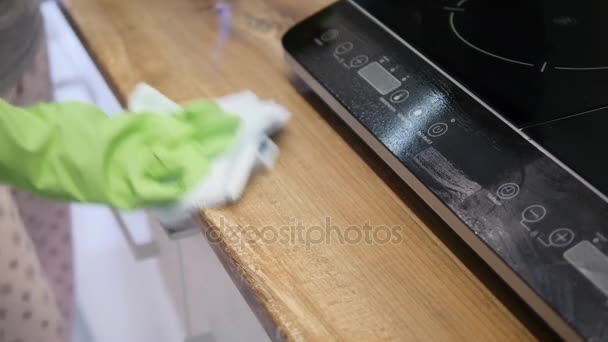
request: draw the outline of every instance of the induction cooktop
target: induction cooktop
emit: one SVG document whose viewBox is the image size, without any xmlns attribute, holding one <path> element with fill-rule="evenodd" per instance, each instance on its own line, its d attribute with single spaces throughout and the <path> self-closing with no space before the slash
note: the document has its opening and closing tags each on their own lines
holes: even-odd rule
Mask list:
<svg viewBox="0 0 608 342">
<path fill-rule="evenodd" d="M 608 126 L 608 43 L 604 36 L 608 29 L 608 3 L 599 1 L 517 0 L 501 3 L 477 0 L 341 0 L 295 26 L 283 39 L 288 60 L 299 75 L 385 160 L 484 260 L 566 340 L 608 341 L 608 156 L 604 149 Z"/>
</svg>

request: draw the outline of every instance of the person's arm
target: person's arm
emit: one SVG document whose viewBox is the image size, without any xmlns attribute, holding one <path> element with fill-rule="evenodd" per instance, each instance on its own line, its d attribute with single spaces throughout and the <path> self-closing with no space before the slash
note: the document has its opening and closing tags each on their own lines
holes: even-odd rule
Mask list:
<svg viewBox="0 0 608 342">
<path fill-rule="evenodd" d="M 46 198 L 83 202 L 102 203 L 118 208 L 127 209 L 160 206 L 173 202 L 204 177 L 208 169 L 210 159 L 227 149 L 233 141 L 239 125 L 238 117 L 226 114 L 214 103 L 199 103 L 173 115 L 138 114 L 134 115 L 123 114 L 113 117 L 108 117 L 94 106 L 79 103 L 45 104 L 25 109 L 14 107 L 0 99 L 0 182 L 12 185 Z"/>
<path fill-rule="evenodd" d="M 33 63 L 39 51 L 38 46 L 42 45 L 44 30 L 42 16 L 39 10 L 40 0 L 0 0 L 0 96 L 4 96 L 9 89 L 13 87 L 14 84 Z"/>
</svg>

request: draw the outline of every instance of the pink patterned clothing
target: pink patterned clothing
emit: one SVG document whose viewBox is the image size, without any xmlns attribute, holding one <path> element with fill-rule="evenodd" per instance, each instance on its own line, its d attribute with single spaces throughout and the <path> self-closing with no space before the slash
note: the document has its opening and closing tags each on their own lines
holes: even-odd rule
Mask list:
<svg viewBox="0 0 608 342">
<path fill-rule="evenodd" d="M 73 307 L 73 272 L 71 230 L 69 205 L 60 203 L 51 203 L 28 194 L 0 185 L 0 342 L 69 342 L 70 328 L 68 323 L 71 319 Z M 51 99 L 47 54 L 44 39 L 36 39 L 39 41 L 34 58 L 30 58 L 29 65 L 7 90 L 3 91 L 2 97 L 16 105 L 25 106 Z"/>
</svg>

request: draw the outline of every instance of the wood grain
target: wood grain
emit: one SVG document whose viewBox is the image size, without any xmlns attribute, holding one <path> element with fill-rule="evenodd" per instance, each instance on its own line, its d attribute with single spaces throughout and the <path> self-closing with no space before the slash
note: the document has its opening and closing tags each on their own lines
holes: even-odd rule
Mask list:
<svg viewBox="0 0 608 342">
<path fill-rule="evenodd" d="M 241 202 L 228 208 L 205 211 L 203 228 L 218 255 L 267 330 L 273 340 L 481 340 L 485 341 L 550 339 L 555 337 L 496 276 L 401 182 L 313 95 L 294 78 L 284 62 L 280 38 L 291 25 L 329 4 L 327 0 L 299 1 L 262 0 L 222 1 L 186 0 L 70 0 L 67 10 L 74 26 L 122 101 L 137 82 L 146 81 L 178 101 L 218 96 L 250 88 L 262 97 L 273 99 L 289 108 L 295 116 L 288 128 L 276 138 L 283 154 L 275 170 L 255 178 Z M 268 225 L 275 229 L 300 223 L 312 232 L 315 226 L 323 226 L 327 219 L 343 235 L 352 226 L 399 227 L 401 239 L 395 243 L 341 243 L 335 239 L 327 243 L 306 244 L 301 241 L 268 241 L 248 239 Z"/>
</svg>

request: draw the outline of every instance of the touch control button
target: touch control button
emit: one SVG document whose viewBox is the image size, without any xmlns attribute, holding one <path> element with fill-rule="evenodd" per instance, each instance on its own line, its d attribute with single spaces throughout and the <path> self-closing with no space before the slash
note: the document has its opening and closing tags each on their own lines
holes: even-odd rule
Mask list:
<svg viewBox="0 0 608 342">
<path fill-rule="evenodd" d="M 427 132 L 429 136 L 434 137 L 439 137 L 443 135 L 447 132 L 449 128 L 447 124 L 441 122 L 433 125 L 429 128 Z"/>
<path fill-rule="evenodd" d="M 332 41 L 336 39 L 339 35 L 339 31 L 335 29 L 331 29 L 329 30 L 328 30 L 322 34 L 321 39 L 322 40 L 326 42 Z"/>
<path fill-rule="evenodd" d="M 410 95 L 408 91 L 403 89 L 401 90 L 395 91 L 390 97 L 390 101 L 394 103 L 401 103 L 408 99 Z"/>
<path fill-rule="evenodd" d="M 575 236 L 574 232 L 568 228 L 561 228 L 552 232 L 549 238 L 549 240 L 553 246 L 559 247 L 563 247 L 569 245 L 574 240 Z"/>
<path fill-rule="evenodd" d="M 499 187 L 497 191 L 497 195 L 500 199 L 507 200 L 511 199 L 515 197 L 519 194 L 520 190 L 520 188 L 518 184 L 512 183 L 506 183 Z"/>
<path fill-rule="evenodd" d="M 347 53 L 351 51 L 354 47 L 353 43 L 351 42 L 346 42 L 337 46 L 335 50 L 335 54 L 340 55 L 346 54 Z"/>
<path fill-rule="evenodd" d="M 544 219 L 547 213 L 547 211 L 545 207 L 540 205 L 534 205 L 527 208 L 522 212 L 522 216 L 523 222 L 531 223 L 535 223 L 539 222 Z"/>
<path fill-rule="evenodd" d="M 368 63 L 369 59 L 370 58 L 366 55 L 359 55 L 351 60 L 350 65 L 350 66 L 355 68 L 360 67 Z"/>
<path fill-rule="evenodd" d="M 427 109 L 424 107 L 415 107 L 408 113 L 412 116 L 414 116 L 418 117 L 427 114 Z"/>
<path fill-rule="evenodd" d="M 567 228 L 560 228 L 555 230 L 551 233 L 546 241 L 539 237 L 538 240 L 546 247 L 564 247 L 569 245 L 573 242 L 575 237 L 575 233 L 571 229 Z"/>
</svg>

